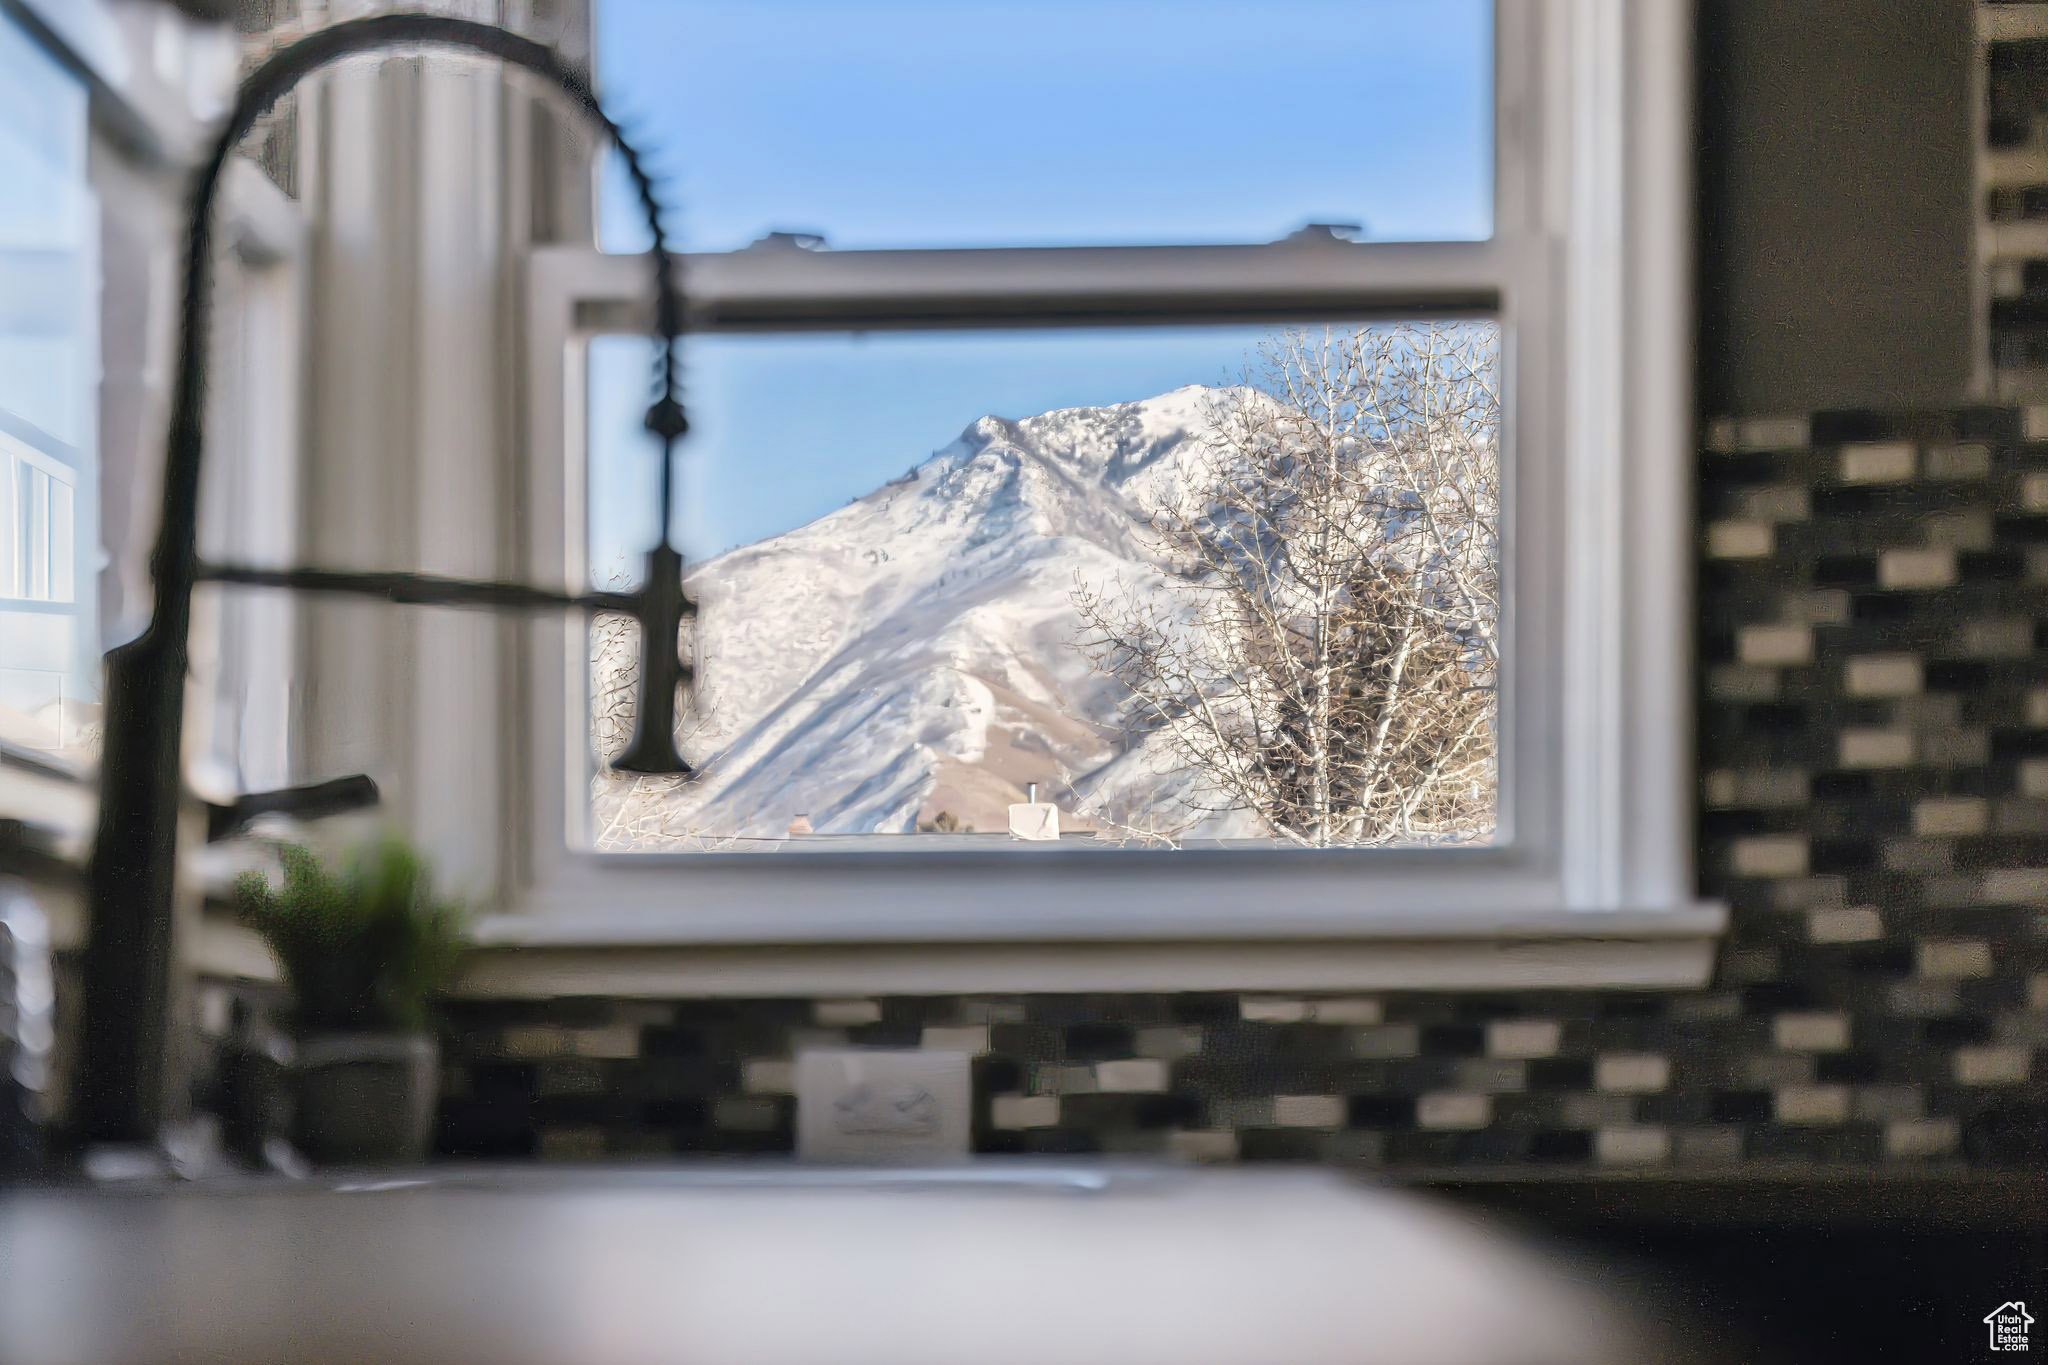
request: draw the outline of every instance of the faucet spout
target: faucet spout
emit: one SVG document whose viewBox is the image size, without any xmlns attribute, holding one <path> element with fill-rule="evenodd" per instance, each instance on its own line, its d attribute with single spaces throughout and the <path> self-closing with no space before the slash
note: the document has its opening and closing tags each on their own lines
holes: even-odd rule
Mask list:
<svg viewBox="0 0 2048 1365">
<path fill-rule="evenodd" d="M 437 14 L 375 14 L 322 28 L 273 53 L 246 77 L 207 158 L 195 174 L 185 248 L 181 323 L 157 544 L 151 562 L 155 596 L 148 628 L 107 655 L 100 811 L 86 885 L 87 917 L 81 1057 L 75 1096 L 79 1135 L 88 1142 L 129 1144 L 153 1141 L 162 1108 L 166 1030 L 173 970 L 173 902 L 182 782 L 182 722 L 193 587 L 206 579 L 503 611 L 556 607 L 632 611 L 645 636 L 639 732 L 618 765 L 630 771 L 689 774 L 674 740 L 678 688 L 689 674 L 679 654 L 680 627 L 694 609 L 683 592 L 680 555 L 668 543 L 674 448 L 689 426 L 678 393 L 678 344 L 684 317 L 678 275 L 645 162 L 598 102 L 586 74 L 541 43 L 488 24 Z M 200 472 L 204 454 L 207 294 L 212 266 L 212 208 L 228 158 L 265 109 L 308 73 L 356 53 L 405 45 L 454 48 L 487 55 L 535 74 L 567 96 L 619 148 L 649 223 L 657 374 L 649 428 L 663 439 L 661 545 L 650 555 L 648 580 L 638 594 L 562 593 L 520 584 L 469 582 L 414 574 L 252 569 L 201 564 L 197 551 Z"/>
</svg>

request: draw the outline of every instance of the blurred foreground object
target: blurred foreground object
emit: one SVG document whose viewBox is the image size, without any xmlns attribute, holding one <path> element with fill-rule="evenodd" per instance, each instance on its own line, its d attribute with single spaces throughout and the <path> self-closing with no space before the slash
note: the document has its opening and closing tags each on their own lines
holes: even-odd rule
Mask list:
<svg viewBox="0 0 2048 1365">
<path fill-rule="evenodd" d="M 202 581 L 504 612 L 568 610 L 627 614 L 640 622 L 643 646 L 636 733 L 613 766 L 638 773 L 690 774 L 675 744 L 677 692 L 690 672 L 679 654 L 682 626 L 696 609 L 682 587 L 682 557 L 671 541 L 676 446 L 689 429 L 679 391 L 678 352 L 684 311 L 652 181 L 638 153 L 601 108 L 584 72 L 550 47 L 495 26 L 436 13 L 371 14 L 321 28 L 269 54 L 243 81 L 206 158 L 193 173 L 183 254 L 182 303 L 148 626 L 107 653 L 99 811 L 86 885 L 88 929 L 84 958 L 84 1018 L 76 1092 L 79 1127 L 88 1141 L 107 1150 L 147 1151 L 159 1137 L 171 999 L 185 704 L 194 587 Z M 198 531 L 209 356 L 207 303 L 213 281 L 213 209 L 231 155 L 267 110 L 308 74 L 352 55 L 406 47 L 454 48 L 525 69 L 565 96 L 618 147 L 648 220 L 655 374 L 644 425 L 661 440 L 659 540 L 649 551 L 641 587 L 631 593 L 573 593 L 523 583 L 477 581 L 406 572 L 261 567 L 200 561 Z M 425 1068 L 415 1048 L 391 1064 Z"/>
<path fill-rule="evenodd" d="M 1246 1362 L 1252 1365 L 1641 1365 L 1678 1360 L 1668 1344 L 1637 1333 L 1624 1305 L 1604 1299 L 1583 1267 L 1540 1256 L 1454 1210 L 1324 1173 L 1144 1169 L 985 1163 L 960 1168 L 886 1171 L 739 1165 L 678 1170 L 482 1171 L 212 1195 L 194 1186 L 154 1193 L 16 1194 L 0 1201 L 0 1337 L 16 1365 L 61 1361 L 356 1362 L 708 1362 L 957 1365 L 961 1362 Z"/>
<path fill-rule="evenodd" d="M 22 883 L 0 880 L 0 1184 L 38 1175 L 42 1161 L 47 1083 L 55 1029 L 53 965 L 46 917 Z"/>
</svg>

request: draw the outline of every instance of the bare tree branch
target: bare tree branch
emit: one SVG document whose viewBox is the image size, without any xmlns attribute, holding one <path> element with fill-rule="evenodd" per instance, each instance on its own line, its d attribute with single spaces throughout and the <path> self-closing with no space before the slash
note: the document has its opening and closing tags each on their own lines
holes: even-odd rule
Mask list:
<svg viewBox="0 0 2048 1365">
<path fill-rule="evenodd" d="M 1260 382 L 1228 391 L 1210 414 L 1203 458 L 1195 476 L 1151 510 L 1148 549 L 1173 577 L 1164 592 L 1135 593 L 1126 582 L 1076 584 L 1071 598 L 1084 623 L 1075 641 L 1095 669 L 1125 689 L 1129 721 L 1164 745 L 1232 810 L 1252 813 L 1273 836 L 1307 847 L 1480 836 L 1492 825 L 1499 598 L 1498 330 L 1488 325 L 1419 324 L 1319 337 L 1288 333 L 1269 345 Z"/>
</svg>

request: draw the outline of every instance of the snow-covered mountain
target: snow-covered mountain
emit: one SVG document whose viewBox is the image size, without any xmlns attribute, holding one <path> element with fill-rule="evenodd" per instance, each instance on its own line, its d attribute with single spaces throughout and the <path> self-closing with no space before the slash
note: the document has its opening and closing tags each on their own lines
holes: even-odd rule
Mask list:
<svg viewBox="0 0 2048 1365">
<path fill-rule="evenodd" d="M 943 812 L 983 832 L 1006 828 L 1005 807 L 1037 781 L 1043 798 L 1107 811 L 1114 820 L 1170 799 L 1176 781 L 1152 755 L 1126 751 L 1116 720 L 1121 690 L 1093 674 L 1075 644 L 1081 621 L 1070 599 L 1077 577 L 1097 585 L 1121 578 L 1135 590 L 1164 581 L 1145 551 L 1144 519 L 1161 496 L 1193 473 L 1219 389 L 1191 386 L 1137 402 L 1053 411 L 1018 421 L 985 416 L 911 472 L 815 522 L 703 563 L 690 576 L 702 609 L 700 722 L 687 746 L 694 758 L 710 757 L 705 776 L 674 794 L 663 825 L 702 835 L 780 836 L 800 813 L 821 833 L 908 832 Z"/>
</svg>

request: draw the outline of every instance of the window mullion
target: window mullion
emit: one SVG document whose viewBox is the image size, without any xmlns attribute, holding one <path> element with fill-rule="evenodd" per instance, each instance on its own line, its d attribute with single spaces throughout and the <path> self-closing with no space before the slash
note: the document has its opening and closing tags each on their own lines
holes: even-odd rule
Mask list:
<svg viewBox="0 0 2048 1365">
<path fill-rule="evenodd" d="M 694 323 L 700 330 L 853 330 L 955 326 L 1118 325 L 1327 318 L 1351 321 L 1389 315 L 1444 317 L 1487 315 L 1499 309 L 1511 255 L 1502 243 L 1356 244 L 1332 240 L 1254 246 L 1050 248 L 834 252 L 779 246 L 685 257 L 683 267 Z M 634 330 L 646 325 L 645 260 L 579 248 L 550 248 L 548 267 L 578 301 L 577 326 L 590 330 Z"/>
</svg>

